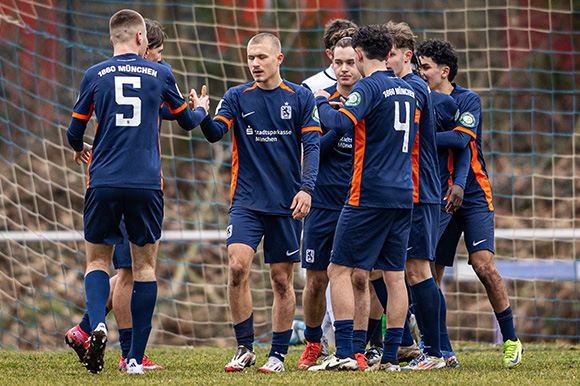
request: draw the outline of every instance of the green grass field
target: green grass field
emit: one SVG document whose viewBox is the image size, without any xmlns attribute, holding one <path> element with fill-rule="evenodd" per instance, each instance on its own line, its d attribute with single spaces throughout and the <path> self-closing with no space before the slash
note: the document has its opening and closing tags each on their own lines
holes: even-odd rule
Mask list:
<svg viewBox="0 0 580 386">
<path fill-rule="evenodd" d="M 492 345 L 459 344 L 456 351 L 460 362 L 460 368 L 418 372 L 384 373 L 335 372 L 315 373 L 295 370 L 303 346 L 292 346 L 286 361 L 286 374 L 262 374 L 257 371 L 257 367 L 266 361 L 267 348 L 257 348 L 258 364 L 242 373 L 225 373 L 223 367 L 233 354 L 235 349 L 199 348 L 157 348 L 148 350 L 149 358 L 167 367 L 166 371 L 151 371 L 144 376 L 130 376 L 117 370 L 120 351 L 112 349 L 107 351 L 105 369 L 98 375 L 88 373 L 82 366 L 73 350 L 52 352 L 44 351 L 0 351 L 0 385 L 72 385 L 76 386 L 98 384 L 114 385 L 121 384 L 142 385 L 172 384 L 177 385 L 276 385 L 280 384 L 299 385 L 361 385 L 386 384 L 392 385 L 405 384 L 430 385 L 468 384 L 479 385 L 500 384 L 513 385 L 580 385 L 580 346 L 552 344 L 525 346 L 524 363 L 518 369 L 506 370 L 501 367 L 501 347 Z"/>
</svg>

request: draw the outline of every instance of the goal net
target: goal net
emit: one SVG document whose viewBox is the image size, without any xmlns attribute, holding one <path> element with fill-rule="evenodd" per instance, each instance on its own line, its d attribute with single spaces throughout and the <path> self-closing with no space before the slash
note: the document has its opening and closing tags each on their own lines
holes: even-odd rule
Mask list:
<svg viewBox="0 0 580 386">
<path fill-rule="evenodd" d="M 162 24 L 168 36 L 162 58 L 171 65 L 182 91 L 208 84 L 213 109 L 228 88 L 252 79 L 246 67 L 245 46 L 251 35 L 269 30 L 280 37 L 285 58 L 282 68 L 284 78 L 297 83 L 328 65 L 321 42 L 325 22 L 335 17 L 348 18 L 359 24 L 377 24 L 391 20 L 408 22 L 420 40 L 437 37 L 452 41 L 461 57 L 457 82 L 481 95 L 484 124 L 483 144 L 494 193 L 496 213 L 496 262 L 508 288 L 519 336 L 526 341 L 564 340 L 577 341 L 580 334 L 579 281 L 580 269 L 578 171 L 580 164 L 580 116 L 580 10 L 574 1 L 500 0 L 450 0 L 391 2 L 379 0 L 298 1 L 294 0 L 108 1 L 0 1 L 0 348 L 14 349 L 63 348 L 63 334 L 80 319 L 84 311 L 83 272 L 86 264 L 82 216 L 87 167 L 75 165 L 65 136 L 84 70 L 113 55 L 108 34 L 108 18 L 118 10 L 129 7 Z M 227 263 L 224 233 L 228 217 L 231 158 L 231 137 L 210 145 L 197 129 L 189 134 L 170 122 L 164 122 L 161 133 L 162 164 L 164 173 L 165 220 L 158 260 L 159 297 L 153 318 L 152 345 L 234 345 L 233 331 L 226 293 Z M 491 342 L 496 340 L 495 320 L 484 289 L 467 264 L 465 249 L 461 246 L 456 264 L 444 279 L 451 339 Z M 270 342 L 272 297 L 268 268 L 258 252 L 252 266 L 251 283 L 257 342 Z M 303 278 L 296 268 L 297 304 L 301 304 Z M 90 143 L 95 130 L 93 117 L 86 135 Z M 108 318 L 114 336 L 114 318 Z"/>
</svg>

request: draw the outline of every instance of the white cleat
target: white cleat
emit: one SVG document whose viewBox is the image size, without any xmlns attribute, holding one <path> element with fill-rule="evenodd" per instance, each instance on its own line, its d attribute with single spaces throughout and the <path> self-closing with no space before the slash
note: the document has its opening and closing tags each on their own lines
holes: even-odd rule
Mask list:
<svg viewBox="0 0 580 386">
<path fill-rule="evenodd" d="M 334 371 L 341 370 L 354 371 L 358 370 L 358 365 L 356 359 L 351 357 L 343 358 L 338 358 L 333 354 L 328 357 L 322 361 L 320 365 L 310 367 L 308 370 L 311 371 Z"/>
<path fill-rule="evenodd" d="M 130 358 L 126 367 L 127 374 L 145 374 L 145 372 L 142 364 L 138 364 L 134 358 Z"/>
</svg>

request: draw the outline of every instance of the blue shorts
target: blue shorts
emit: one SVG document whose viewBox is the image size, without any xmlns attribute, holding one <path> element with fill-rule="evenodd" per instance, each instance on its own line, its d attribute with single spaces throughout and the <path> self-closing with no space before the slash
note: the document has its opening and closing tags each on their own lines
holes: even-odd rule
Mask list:
<svg viewBox="0 0 580 386">
<path fill-rule="evenodd" d="M 112 261 L 113 261 L 114 270 L 115 269 L 132 267 L 132 262 L 130 244 L 126 228 L 124 219 L 122 219 L 120 223 L 120 230 L 123 235 L 124 239 L 122 244 L 116 244 L 115 247 Z"/>
<path fill-rule="evenodd" d="M 121 218 L 125 219 L 127 232 L 130 242 L 139 246 L 155 243 L 161 236 L 161 232 L 163 216 L 163 194 L 162 190 L 99 187 L 101 188 L 88 188 L 85 195 L 84 218 L 84 224 L 85 240 L 95 244 L 103 244 L 110 245 L 123 243 L 124 238 L 120 226 Z"/>
<path fill-rule="evenodd" d="M 457 246 L 462 233 L 464 234 L 464 239 L 467 250 L 469 254 L 482 250 L 488 250 L 494 253 L 494 212 L 486 211 L 473 212 L 473 209 L 467 210 L 460 209 L 452 216 L 439 241 L 436 253 L 436 263 L 445 266 L 452 266 L 456 252 Z"/>
<path fill-rule="evenodd" d="M 406 209 L 366 208 L 346 206 L 342 210 L 336 230 L 330 262 L 336 264 L 370 271 L 376 269 L 390 271 L 403 271 L 405 268 L 408 240 L 410 232 L 412 219 L 412 209 Z"/>
<path fill-rule="evenodd" d="M 256 251 L 263 236 L 264 238 L 264 258 L 266 263 L 295 262 L 300 262 L 300 235 L 302 227 L 302 220 L 295 220 L 290 216 L 270 215 L 237 206 L 230 209 L 230 215 L 226 232 L 226 244 L 240 243 L 250 246 Z"/>
<path fill-rule="evenodd" d="M 415 204 L 413 210 L 412 222 L 407 251 L 407 258 L 423 259 L 434 260 L 437 243 L 439 238 L 440 208 L 440 204 Z"/>
<path fill-rule="evenodd" d="M 314 270 L 327 270 L 330 259 L 333 241 L 337 224 L 341 211 L 335 210 L 316 208 L 312 208 L 304 220 L 304 230 L 302 248 L 302 268 Z"/>
</svg>

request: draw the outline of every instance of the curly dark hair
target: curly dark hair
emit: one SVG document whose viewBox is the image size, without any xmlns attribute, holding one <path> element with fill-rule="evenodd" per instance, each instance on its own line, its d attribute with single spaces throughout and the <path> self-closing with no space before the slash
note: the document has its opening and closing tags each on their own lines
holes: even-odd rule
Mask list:
<svg viewBox="0 0 580 386">
<path fill-rule="evenodd" d="M 393 42 L 391 35 L 385 25 L 372 25 L 359 28 L 352 38 L 352 48 L 358 48 L 364 53 L 367 58 L 377 60 L 386 60 L 387 57 L 392 48 Z"/>
<path fill-rule="evenodd" d="M 353 22 L 349 20 L 343 19 L 332 19 L 325 25 L 325 29 L 324 33 L 323 38 L 324 45 L 326 49 L 331 49 L 336 42 L 336 39 L 333 43 L 332 38 L 337 32 L 350 28 L 358 28 L 358 26 Z"/>
<path fill-rule="evenodd" d="M 426 57 L 431 58 L 432 61 L 438 65 L 445 65 L 449 67 L 450 71 L 449 72 L 448 79 L 451 83 L 456 76 L 458 69 L 458 57 L 454 47 L 450 42 L 439 39 L 429 39 L 418 44 L 415 51 L 415 55 L 419 57 Z"/>
</svg>

